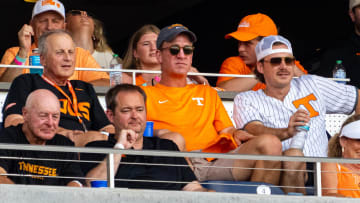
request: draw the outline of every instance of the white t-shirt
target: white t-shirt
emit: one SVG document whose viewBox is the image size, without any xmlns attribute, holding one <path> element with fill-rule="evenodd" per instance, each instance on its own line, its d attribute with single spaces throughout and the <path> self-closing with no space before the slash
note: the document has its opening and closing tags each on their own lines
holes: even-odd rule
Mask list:
<svg viewBox="0 0 360 203">
<path fill-rule="evenodd" d="M 110 62 L 113 57 L 113 52 L 107 52 L 109 51 L 103 52 L 99 52 L 95 50 L 94 51 L 92 55 L 93 57 L 102 68 L 109 68 L 110 66 Z"/>
<path fill-rule="evenodd" d="M 287 128 L 290 118 L 297 110 L 300 104 L 308 104 L 304 107 L 309 111 L 311 119 L 309 123 L 310 129 L 307 135 L 303 152 L 305 156 L 326 157 L 328 141 L 326 133 L 325 119 L 325 115 L 333 113 L 344 114 L 350 114 L 354 111 L 357 101 L 357 88 L 349 85 L 340 84 L 325 78 L 313 75 L 305 75 L 291 80 L 291 88 L 283 101 L 267 96 L 263 90 L 242 92 L 237 95 L 234 100 L 234 119 L 237 128 L 244 128 L 245 125 L 253 121 L 258 121 L 262 122 L 264 126 L 271 128 Z M 289 149 L 292 138 L 282 141 L 283 151 Z"/>
</svg>

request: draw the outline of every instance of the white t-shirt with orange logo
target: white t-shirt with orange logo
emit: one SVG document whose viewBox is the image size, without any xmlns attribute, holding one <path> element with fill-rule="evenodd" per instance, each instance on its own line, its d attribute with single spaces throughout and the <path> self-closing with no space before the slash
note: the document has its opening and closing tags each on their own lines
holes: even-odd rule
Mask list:
<svg viewBox="0 0 360 203">
<path fill-rule="evenodd" d="M 234 113 L 233 117 L 237 128 L 242 128 L 252 121 L 258 121 L 262 122 L 264 126 L 271 128 L 287 128 L 291 116 L 296 112 L 299 107 L 303 105 L 310 114 L 311 119 L 309 123 L 310 129 L 307 135 L 303 152 L 305 156 L 327 157 L 327 151 L 328 141 L 326 133 L 325 118 L 326 114 L 330 114 L 334 113 L 341 114 L 351 114 L 355 109 L 357 101 L 357 88 L 353 86 L 340 84 L 326 78 L 313 75 L 305 75 L 292 80 L 289 92 L 283 101 L 274 98 L 266 95 L 263 90 L 242 92 L 237 95 L 234 100 Z M 282 142 L 284 151 L 290 148 L 291 138 Z"/>
</svg>

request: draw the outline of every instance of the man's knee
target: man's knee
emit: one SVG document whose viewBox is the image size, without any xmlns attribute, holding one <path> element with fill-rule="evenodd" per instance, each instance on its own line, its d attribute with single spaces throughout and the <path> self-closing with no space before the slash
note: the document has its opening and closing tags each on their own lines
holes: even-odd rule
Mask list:
<svg viewBox="0 0 360 203">
<path fill-rule="evenodd" d="M 185 151 L 186 149 L 186 145 L 185 140 L 182 135 L 176 132 L 173 132 L 165 129 L 161 131 L 157 131 L 159 132 L 155 134 L 155 135 L 163 139 L 167 139 L 173 141 L 178 147 L 180 151 Z"/>
<path fill-rule="evenodd" d="M 268 134 L 264 134 L 256 138 L 256 147 L 260 154 L 267 155 L 282 155 L 282 146 L 281 142 L 276 136 Z"/>
</svg>

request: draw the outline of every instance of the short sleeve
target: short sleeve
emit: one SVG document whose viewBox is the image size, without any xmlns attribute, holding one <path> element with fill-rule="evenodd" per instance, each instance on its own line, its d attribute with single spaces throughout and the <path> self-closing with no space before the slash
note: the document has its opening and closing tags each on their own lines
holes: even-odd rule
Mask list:
<svg viewBox="0 0 360 203">
<path fill-rule="evenodd" d="M 93 105 L 91 109 L 91 130 L 99 130 L 106 126 L 110 124 L 110 122 L 107 117 L 104 110 L 101 105 L 100 103 L 93 87 L 91 84 L 88 84 L 88 90 L 90 98 L 93 98 Z"/>
<path fill-rule="evenodd" d="M 76 67 L 87 68 L 94 68 L 101 69 L 100 65 L 99 65 L 93 57 L 88 51 L 78 47 L 76 49 Z M 109 79 L 109 75 L 105 72 L 101 71 L 77 71 L 78 77 L 76 78 L 71 78 L 69 79 L 74 79 L 81 80 L 87 82 L 91 82 L 96 80 L 105 79 Z"/>
<path fill-rule="evenodd" d="M 6 98 L 3 108 L 3 119 L 4 121 L 6 117 L 11 114 L 22 114 L 22 108 L 25 104 L 27 96 L 29 95 L 32 90 L 31 83 L 31 78 L 26 75 L 22 75 L 14 79 L 13 83 L 11 85 Z"/>
<path fill-rule="evenodd" d="M 237 129 L 243 129 L 246 125 L 247 124 L 253 121 L 260 121 L 262 120 L 259 112 L 246 97 L 243 93 L 239 93 L 234 99 L 233 119 L 234 119 L 236 126 Z"/>
<path fill-rule="evenodd" d="M 11 64 L 13 61 L 15 57 L 18 52 L 19 48 L 17 47 L 14 47 L 7 49 L 5 53 L 2 58 L 1 63 L 2 64 Z M 0 78 L 3 75 L 7 68 L 0 68 Z"/>
<path fill-rule="evenodd" d="M 224 74 L 250 74 L 248 73 L 250 72 L 245 70 L 247 69 L 245 63 L 239 58 L 241 57 L 228 57 L 222 64 L 219 73 Z M 217 83 L 216 83 L 217 85 L 221 82 L 232 79 L 234 77 L 218 77 Z"/>
<path fill-rule="evenodd" d="M 324 102 L 326 107 L 326 113 L 332 114 L 330 113 L 349 114 L 355 110 L 358 98 L 358 92 L 356 87 L 349 85 L 341 84 L 329 79 L 314 75 L 311 76 L 311 77 L 315 83 L 319 91 L 322 98 L 322 102 Z"/>
</svg>

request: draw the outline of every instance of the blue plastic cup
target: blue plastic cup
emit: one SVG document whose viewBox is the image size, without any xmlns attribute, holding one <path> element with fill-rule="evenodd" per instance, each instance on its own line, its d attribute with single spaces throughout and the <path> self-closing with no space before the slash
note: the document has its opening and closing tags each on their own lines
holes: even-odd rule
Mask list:
<svg viewBox="0 0 360 203">
<path fill-rule="evenodd" d="M 96 181 L 91 181 L 91 187 L 98 188 L 108 187 L 107 180 L 94 180 Z"/>
<path fill-rule="evenodd" d="M 143 136 L 146 137 L 153 137 L 153 128 L 154 122 L 152 121 L 147 121 L 145 130 Z"/>
</svg>

